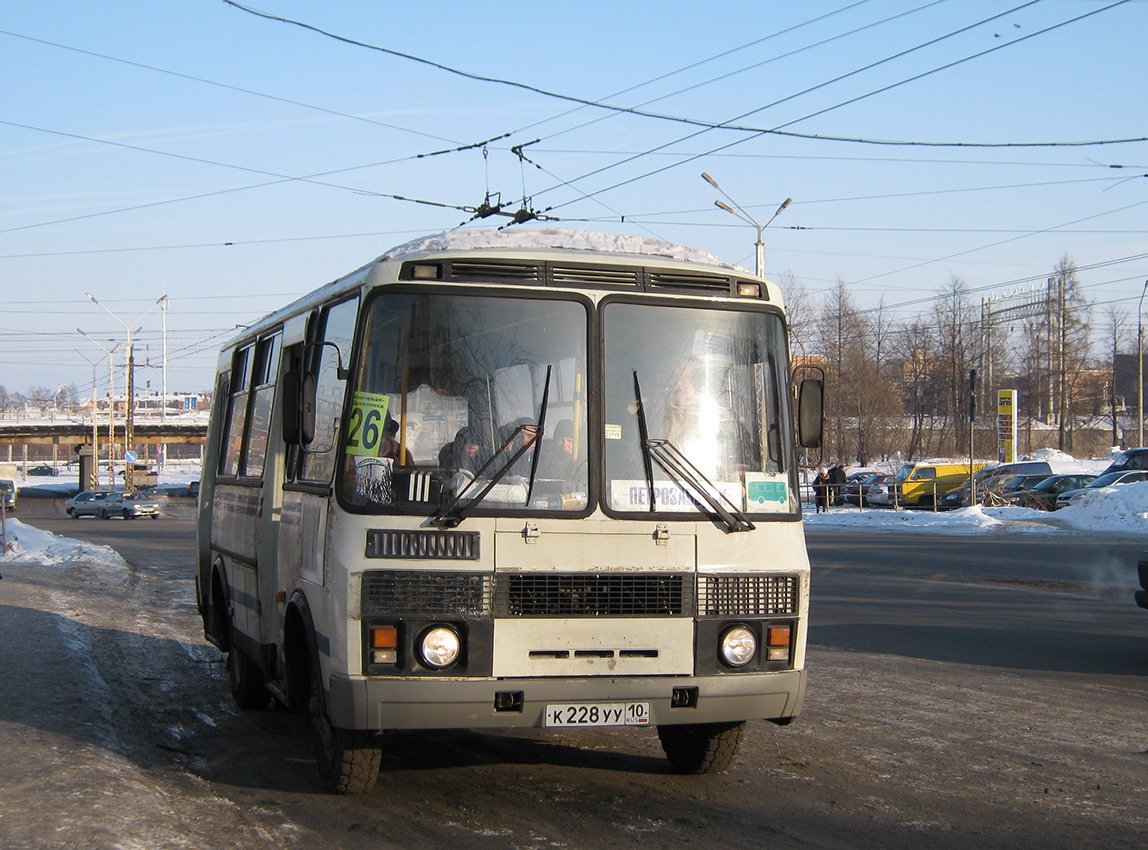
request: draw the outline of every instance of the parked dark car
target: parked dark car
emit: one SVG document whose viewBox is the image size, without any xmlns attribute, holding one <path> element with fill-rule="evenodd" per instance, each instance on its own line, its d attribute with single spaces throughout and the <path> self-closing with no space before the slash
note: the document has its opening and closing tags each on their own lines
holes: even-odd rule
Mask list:
<svg viewBox="0 0 1148 850">
<path fill-rule="evenodd" d="M 1148 480 L 1148 470 L 1136 469 L 1130 469 L 1111 472 L 1098 477 L 1081 489 L 1062 492 L 1057 498 L 1057 508 L 1078 504 L 1087 495 L 1094 491 L 1107 487 L 1139 482 Z"/>
<path fill-rule="evenodd" d="M 998 478 L 990 480 L 982 490 L 978 490 L 978 498 L 981 504 L 987 506 L 1004 506 L 1014 504 L 1011 499 L 1017 493 L 1037 485 L 1049 476 L 1044 473 L 1038 474 L 1023 474 L 1009 476 L 1003 479 Z"/>
<path fill-rule="evenodd" d="M 1148 469 L 1148 447 L 1139 447 L 1124 450 L 1100 475 L 1105 475 L 1112 472 L 1130 470 L 1141 470 Z"/>
<path fill-rule="evenodd" d="M 187 486 L 186 494 L 188 497 L 197 498 L 199 494 L 200 482 L 198 480 L 190 482 Z"/>
<path fill-rule="evenodd" d="M 869 505 L 868 494 L 872 485 L 881 483 L 892 478 L 892 474 L 882 473 L 868 473 L 863 477 L 848 483 L 842 488 L 842 498 L 848 504 L 859 506 Z"/>
<path fill-rule="evenodd" d="M 28 469 L 27 474 L 29 476 L 55 476 L 57 473 L 56 469 L 48 465 L 37 465 Z"/>
<path fill-rule="evenodd" d="M 1033 487 L 1026 488 L 1012 494 L 1008 499 L 1012 504 L 1035 509 L 1052 511 L 1057 509 L 1056 499 L 1061 493 L 1082 488 L 1098 477 L 1092 474 L 1056 474 L 1045 478 Z"/>
</svg>

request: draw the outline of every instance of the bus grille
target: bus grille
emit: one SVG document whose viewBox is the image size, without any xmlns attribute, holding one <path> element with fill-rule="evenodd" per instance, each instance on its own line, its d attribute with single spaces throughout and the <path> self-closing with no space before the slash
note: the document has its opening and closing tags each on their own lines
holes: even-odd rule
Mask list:
<svg viewBox="0 0 1148 850">
<path fill-rule="evenodd" d="M 369 571 L 362 573 L 361 616 L 480 616 L 519 617 L 671 617 L 792 616 L 798 613 L 799 578 L 789 575 L 705 575 L 697 577 L 696 600 L 692 576 L 679 574 L 505 573 L 494 576 L 478 573 L 426 571 Z"/>
<path fill-rule="evenodd" d="M 367 531 L 365 557 L 383 559 L 429 559 L 452 560 L 478 560 L 480 535 L 476 532 L 412 530 L 392 530 L 372 529 Z"/>
<path fill-rule="evenodd" d="M 703 575 L 698 578 L 698 616 L 751 616 L 795 615 L 798 611 L 798 580 L 796 576 L 780 575 Z"/>
<path fill-rule="evenodd" d="M 693 616 L 692 582 L 686 576 L 675 574 L 631 575 L 613 574 L 553 574 L 523 573 L 499 575 L 495 594 L 495 611 L 497 616 L 524 617 L 613 617 L 636 616 Z"/>
<path fill-rule="evenodd" d="M 363 573 L 361 609 L 363 617 L 408 615 L 427 616 L 459 616 L 476 617 L 490 614 L 491 608 L 491 577 L 483 574 L 419 571 L 370 571 Z"/>
</svg>

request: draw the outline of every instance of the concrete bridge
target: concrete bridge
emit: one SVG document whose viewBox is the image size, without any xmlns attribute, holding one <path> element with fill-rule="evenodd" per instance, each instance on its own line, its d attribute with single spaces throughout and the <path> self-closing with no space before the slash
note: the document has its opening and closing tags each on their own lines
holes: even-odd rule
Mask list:
<svg viewBox="0 0 1148 850">
<path fill-rule="evenodd" d="M 0 446 L 29 445 L 85 445 L 92 443 L 93 427 L 91 423 L 64 421 L 0 421 Z M 138 444 L 201 444 L 205 442 L 207 427 L 204 421 L 181 421 L 163 422 L 146 420 L 133 422 L 133 443 Z M 96 422 L 98 441 L 102 446 L 108 442 L 108 424 Z M 114 426 L 115 442 L 122 443 L 126 423 L 119 421 Z"/>
</svg>

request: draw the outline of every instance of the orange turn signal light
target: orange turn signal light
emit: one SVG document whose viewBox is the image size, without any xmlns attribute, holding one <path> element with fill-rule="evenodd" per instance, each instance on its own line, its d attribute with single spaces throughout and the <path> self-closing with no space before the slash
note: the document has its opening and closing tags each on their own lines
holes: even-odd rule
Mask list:
<svg viewBox="0 0 1148 850">
<path fill-rule="evenodd" d="M 783 626 L 770 626 L 767 630 L 767 645 L 773 647 L 783 646 L 788 647 L 790 643 L 790 639 L 791 629 L 789 625 Z"/>
<path fill-rule="evenodd" d="M 393 649 L 397 648 L 397 628 L 393 626 L 385 626 L 371 628 L 371 647 L 374 649 Z"/>
</svg>

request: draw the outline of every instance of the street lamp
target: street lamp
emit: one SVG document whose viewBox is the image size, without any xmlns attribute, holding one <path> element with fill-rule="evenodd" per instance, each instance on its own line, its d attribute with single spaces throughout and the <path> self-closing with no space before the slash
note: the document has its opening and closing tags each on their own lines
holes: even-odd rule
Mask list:
<svg viewBox="0 0 1148 850">
<path fill-rule="evenodd" d="M 120 348 L 120 343 L 116 343 L 110 350 L 101 343 L 87 334 L 82 329 L 76 328 L 77 332 L 104 351 L 109 361 L 108 419 L 108 453 L 110 484 L 114 486 L 114 353 Z M 95 438 L 95 410 L 93 410 L 93 458 L 96 469 L 96 486 L 99 486 L 99 467 L 98 444 Z M 93 388 L 93 400 L 95 404 L 95 388 Z M 93 372 L 93 382 L 95 385 L 95 378 Z"/>
<path fill-rule="evenodd" d="M 756 275 L 760 278 L 764 278 L 764 250 L 762 234 L 764 229 L 782 212 L 792 203 L 792 198 L 787 198 L 778 208 L 773 215 L 764 225 L 759 223 L 747 212 L 707 173 L 703 172 L 701 176 L 728 199 L 735 207 L 731 207 L 722 201 L 715 201 L 715 205 L 742 220 L 752 225 L 757 229 L 756 254 Z"/>
<path fill-rule="evenodd" d="M 1144 446 L 1144 398 L 1143 341 L 1144 329 L 1142 312 L 1145 293 L 1148 293 L 1148 280 L 1146 280 L 1140 297 L 1138 311 L 1138 431 L 1138 446 Z"/>
<path fill-rule="evenodd" d="M 166 302 L 166 294 L 158 299 L 130 323 L 125 322 L 99 302 L 91 293 L 85 292 L 86 297 L 123 326 L 126 334 L 126 353 L 127 395 L 125 433 L 125 455 L 129 451 L 134 440 L 134 359 L 132 341 L 132 325 L 136 325 L 149 313 L 158 306 Z M 133 489 L 134 464 L 129 462 L 125 466 L 124 485 L 126 489 Z"/>
</svg>

